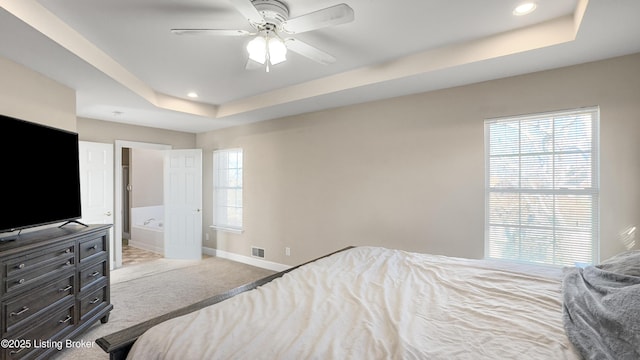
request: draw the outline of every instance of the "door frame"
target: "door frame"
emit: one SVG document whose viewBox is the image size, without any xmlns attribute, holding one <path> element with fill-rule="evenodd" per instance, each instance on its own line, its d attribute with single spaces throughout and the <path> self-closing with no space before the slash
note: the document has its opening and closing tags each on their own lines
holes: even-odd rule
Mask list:
<svg viewBox="0 0 640 360">
<path fill-rule="evenodd" d="M 121 140 L 115 140 L 115 162 L 115 183 L 114 188 L 115 206 L 114 237 L 112 249 L 114 255 L 114 261 L 113 268 L 116 269 L 122 267 L 122 240 L 123 208 L 122 198 L 123 194 L 122 187 L 122 148 L 161 150 L 172 150 L 172 145 L 129 141 Z"/>
</svg>

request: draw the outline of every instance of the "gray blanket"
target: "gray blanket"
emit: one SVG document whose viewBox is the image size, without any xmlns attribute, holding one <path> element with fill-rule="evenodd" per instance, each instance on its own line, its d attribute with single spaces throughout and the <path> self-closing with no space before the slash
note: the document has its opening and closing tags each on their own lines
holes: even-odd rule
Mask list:
<svg viewBox="0 0 640 360">
<path fill-rule="evenodd" d="M 572 268 L 567 271 L 563 280 L 564 324 L 566 332 L 570 340 L 585 359 L 640 360 L 640 251 L 631 251 L 615 257 L 599 265 L 583 268 Z"/>
</svg>

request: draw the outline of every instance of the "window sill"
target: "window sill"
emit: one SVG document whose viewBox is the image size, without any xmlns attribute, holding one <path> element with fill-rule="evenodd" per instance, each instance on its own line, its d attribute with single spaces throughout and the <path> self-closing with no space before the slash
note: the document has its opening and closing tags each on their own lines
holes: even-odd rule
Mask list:
<svg viewBox="0 0 640 360">
<path fill-rule="evenodd" d="M 209 227 L 218 231 L 228 232 L 231 233 L 238 234 L 242 234 L 244 230 L 242 229 L 225 227 L 213 225 L 210 225 Z"/>
</svg>

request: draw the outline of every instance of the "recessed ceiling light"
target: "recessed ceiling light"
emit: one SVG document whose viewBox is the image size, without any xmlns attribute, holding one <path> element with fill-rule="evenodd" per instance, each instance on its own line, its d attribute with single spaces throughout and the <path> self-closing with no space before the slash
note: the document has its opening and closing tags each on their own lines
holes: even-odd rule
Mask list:
<svg viewBox="0 0 640 360">
<path fill-rule="evenodd" d="M 519 5 L 513 10 L 513 14 L 517 16 L 520 16 L 532 13 L 536 8 L 538 6 L 533 2 L 527 2 Z"/>
<path fill-rule="evenodd" d="M 193 98 L 198 98 L 198 94 L 195 92 L 189 92 L 187 95 L 188 97 Z"/>
</svg>

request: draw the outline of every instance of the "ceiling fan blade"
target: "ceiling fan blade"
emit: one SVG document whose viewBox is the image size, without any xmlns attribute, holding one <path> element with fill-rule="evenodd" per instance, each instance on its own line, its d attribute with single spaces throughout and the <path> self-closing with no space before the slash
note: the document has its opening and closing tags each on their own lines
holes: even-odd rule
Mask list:
<svg viewBox="0 0 640 360">
<path fill-rule="evenodd" d="M 254 6 L 250 0 L 229 0 L 236 8 L 250 23 L 255 24 L 265 24 L 265 21 L 263 17 L 260 13 Z"/>
<path fill-rule="evenodd" d="M 244 30 L 238 30 L 216 29 L 171 29 L 170 31 L 176 35 L 199 35 L 222 36 L 248 36 L 255 34 Z"/>
<path fill-rule="evenodd" d="M 288 49 L 303 56 L 322 64 L 327 65 L 335 62 L 336 61 L 335 57 L 308 44 L 296 39 L 292 38 L 285 39 L 285 44 Z"/>
<path fill-rule="evenodd" d="M 354 12 L 352 8 L 345 4 L 339 4 L 330 7 L 287 20 L 282 25 L 284 31 L 292 34 L 305 32 L 330 26 L 338 25 L 350 22 L 354 20 Z"/>
</svg>

